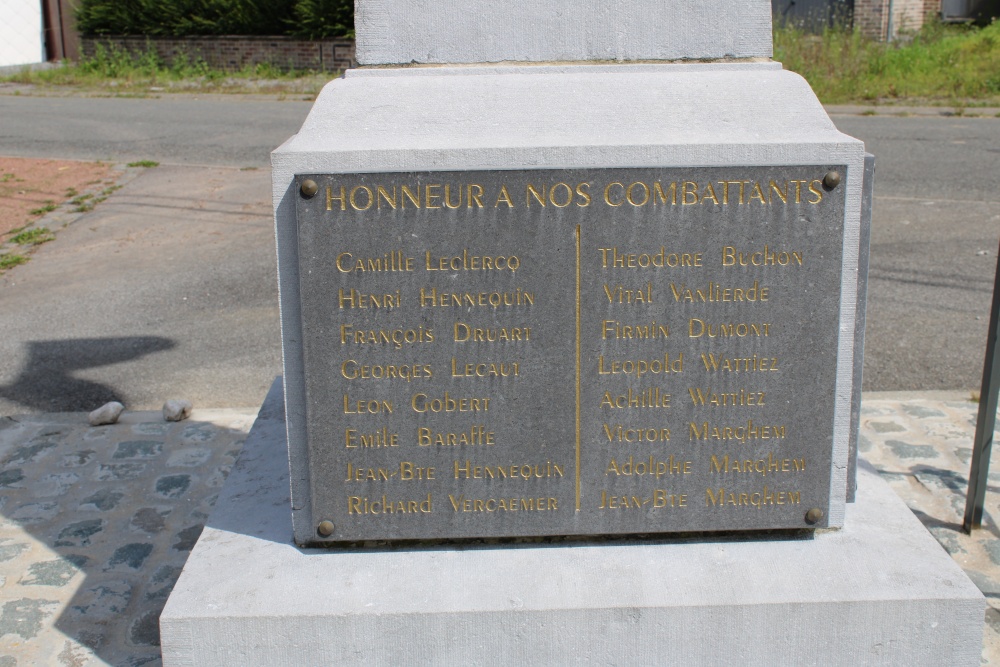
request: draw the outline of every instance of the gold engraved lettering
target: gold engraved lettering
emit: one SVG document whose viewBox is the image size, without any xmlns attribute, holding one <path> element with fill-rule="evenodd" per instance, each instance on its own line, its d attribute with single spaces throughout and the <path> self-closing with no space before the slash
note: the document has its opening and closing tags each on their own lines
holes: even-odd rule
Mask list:
<svg viewBox="0 0 1000 667">
<path fill-rule="evenodd" d="M 666 374 L 683 372 L 683 353 L 679 353 L 676 357 L 672 359 L 670 353 L 664 353 L 663 358 L 643 359 L 605 360 L 604 356 L 600 355 L 598 361 L 598 375 L 630 375 L 639 378 L 647 374 Z"/>
<path fill-rule="evenodd" d="M 600 408 L 615 409 L 670 408 L 671 394 L 664 392 L 658 387 L 651 387 L 636 393 L 629 387 L 624 394 L 613 395 L 611 391 L 605 391 L 599 405 Z"/>
<path fill-rule="evenodd" d="M 739 250 L 732 246 L 725 246 L 722 250 L 722 266 L 726 267 L 733 266 L 802 266 L 804 262 L 802 251 L 794 251 L 776 250 L 766 245 L 762 250 Z"/>
<path fill-rule="evenodd" d="M 635 461 L 631 454 L 627 459 L 619 463 L 615 458 L 611 458 L 604 475 L 635 477 L 649 476 L 658 479 L 665 476 L 682 474 L 684 475 L 691 474 L 693 470 L 693 462 L 689 460 L 680 460 L 671 455 L 666 460 L 661 460 L 651 455 L 645 460 Z"/>
<path fill-rule="evenodd" d="M 374 203 L 374 195 L 371 189 L 366 186 L 356 186 L 350 191 L 349 200 L 351 207 L 355 210 L 360 211 L 364 211 L 370 208 Z M 360 192 L 364 193 L 363 201 L 363 205 L 359 204 L 357 195 Z"/>
<path fill-rule="evenodd" d="M 566 476 L 564 467 L 551 461 L 547 461 L 540 464 L 481 465 L 475 464 L 470 459 L 463 462 L 454 461 L 453 465 L 454 479 L 482 479 L 486 480 L 499 479 L 518 479 L 522 480 L 560 478 Z"/>
<path fill-rule="evenodd" d="M 657 268 L 701 267 L 703 263 L 703 257 L 701 252 L 667 252 L 665 246 L 651 252 L 636 253 L 621 251 L 616 247 L 598 248 L 601 255 L 601 268 L 643 269 Z"/>
<path fill-rule="evenodd" d="M 399 290 L 394 293 L 371 294 L 361 292 L 352 288 L 346 291 L 340 287 L 338 300 L 340 309 L 388 309 L 399 308 L 401 301 L 401 294 Z"/>
<path fill-rule="evenodd" d="M 475 377 L 479 378 L 488 377 L 519 377 L 520 366 L 519 362 L 485 362 L 459 363 L 456 357 L 452 357 L 451 366 L 451 377 Z"/>
<path fill-rule="evenodd" d="M 647 340 L 667 338 L 670 334 L 668 325 L 658 323 L 654 320 L 647 323 L 640 323 L 624 324 L 616 320 L 602 320 L 602 339 L 606 340 L 610 338 L 618 340 L 626 339 Z"/>
<path fill-rule="evenodd" d="M 642 427 L 638 428 L 626 427 L 621 424 L 611 424 L 603 423 L 602 428 L 605 436 L 610 443 L 615 441 L 631 443 L 638 442 L 664 442 L 670 440 L 670 429 L 661 427 Z"/>
<path fill-rule="evenodd" d="M 535 299 L 535 294 L 518 288 L 514 291 L 504 292 L 439 292 L 436 287 L 428 289 L 421 287 L 419 295 L 420 307 L 490 307 L 495 309 L 503 307 L 521 307 L 534 305 Z"/>
<path fill-rule="evenodd" d="M 396 349 L 401 349 L 404 345 L 411 345 L 421 343 L 430 343 L 434 341 L 434 334 L 432 329 L 421 326 L 415 329 L 388 329 L 366 330 L 356 329 L 350 324 L 342 324 L 340 328 L 340 341 L 342 345 L 353 343 L 359 345 L 390 345 Z"/>
<path fill-rule="evenodd" d="M 728 507 L 742 507 L 762 509 L 766 507 L 770 507 L 790 504 L 794 505 L 801 504 L 801 491 L 777 491 L 765 485 L 761 491 L 753 492 L 738 492 L 728 491 L 720 486 L 716 491 L 710 488 L 706 489 L 706 495 L 705 502 L 706 506 L 723 508 Z"/>
<path fill-rule="evenodd" d="M 336 268 L 341 273 L 403 272 L 412 272 L 414 268 L 414 258 L 405 256 L 402 250 L 390 252 L 378 257 L 355 258 L 350 252 L 343 252 L 337 255 L 336 262 Z"/>
<path fill-rule="evenodd" d="M 822 187 L 822 181 L 818 180 L 812 180 L 809 184 L 809 192 L 815 197 L 808 200 L 808 204 L 819 204 L 822 200 L 823 196 Z"/>
<path fill-rule="evenodd" d="M 751 459 L 730 458 L 728 454 L 721 457 L 712 454 L 709 465 L 709 473 L 743 473 L 758 474 L 764 476 L 781 473 L 796 473 L 805 471 L 806 463 L 805 458 L 776 458 L 772 452 L 768 452 L 767 458 Z"/>
<path fill-rule="evenodd" d="M 438 184 L 429 184 L 425 186 L 424 195 L 425 193 L 424 202 L 424 209 L 440 209 L 442 206 L 431 203 L 441 198 L 441 195 L 436 193 L 436 190 L 442 187 Z"/>
<path fill-rule="evenodd" d="M 405 210 L 407 200 L 417 209 L 421 209 L 421 204 L 419 194 L 419 187 L 416 188 L 417 192 L 415 194 L 408 186 L 404 185 L 401 188 L 401 208 Z"/>
<path fill-rule="evenodd" d="M 414 394 L 411 400 L 412 411 L 419 413 L 450 413 L 483 412 L 489 411 L 491 397 L 454 397 L 446 390 L 442 397 L 431 397 L 424 393 Z"/>
<path fill-rule="evenodd" d="M 770 323 L 749 323 L 739 322 L 707 323 L 703 320 L 698 318 L 690 318 L 689 323 L 689 338 L 696 338 L 704 336 L 708 338 L 725 338 L 766 337 L 770 335 Z"/>
<path fill-rule="evenodd" d="M 340 201 L 340 211 L 346 211 L 346 188 L 342 185 L 339 190 L 339 196 L 335 196 L 331 187 L 327 185 L 326 190 L 326 211 L 333 211 L 333 201 Z"/>
<path fill-rule="evenodd" d="M 508 191 L 506 185 L 502 185 L 495 204 L 495 208 L 498 208 L 502 201 L 504 203 L 510 208 L 514 208 L 514 204 Z"/>
<path fill-rule="evenodd" d="M 442 446 L 492 446 L 496 444 L 494 432 L 487 430 L 486 426 L 480 424 L 470 427 L 468 431 L 460 432 L 435 432 L 425 427 L 418 427 L 417 439 L 419 447 Z"/>
<path fill-rule="evenodd" d="M 382 482 L 398 480 L 403 481 L 412 481 L 435 480 L 436 468 L 418 466 L 408 461 L 399 462 L 398 467 L 387 468 L 383 467 L 370 467 L 356 466 L 348 462 L 345 482 Z"/>
<path fill-rule="evenodd" d="M 688 388 L 688 390 L 693 404 L 697 406 L 722 407 L 751 406 L 757 406 L 761 407 L 765 405 L 766 392 L 760 391 L 749 391 L 744 388 L 725 392 L 713 391 L 711 387 L 704 388 L 698 387 Z"/>
<path fill-rule="evenodd" d="M 707 303 L 748 302 L 754 303 L 769 301 L 769 288 L 760 286 L 758 281 L 754 281 L 752 285 L 747 287 L 738 287 L 726 286 L 710 281 L 706 287 L 690 287 L 683 283 L 677 284 L 672 282 L 668 285 L 676 302 L 692 303 L 696 302 Z"/>
<path fill-rule="evenodd" d="M 479 208 L 485 208 L 482 199 L 484 195 L 484 189 L 482 185 L 476 184 L 469 184 L 467 187 L 467 207 L 471 209 L 474 203 Z"/>
<path fill-rule="evenodd" d="M 370 433 L 360 433 L 354 429 L 346 429 L 345 434 L 346 448 L 351 449 L 379 449 L 399 446 L 398 433 L 389 433 L 387 426 Z"/>
<path fill-rule="evenodd" d="M 752 419 L 748 419 L 745 424 L 741 424 L 734 426 L 723 426 L 711 424 L 706 421 L 700 425 L 694 422 L 689 422 L 689 440 L 702 440 L 735 441 L 742 444 L 759 440 L 782 439 L 786 438 L 786 425 L 763 425 L 755 423 Z"/>
<path fill-rule="evenodd" d="M 430 251 L 425 252 L 425 267 L 427 271 L 474 271 L 497 270 L 508 270 L 514 273 L 520 266 L 520 260 L 518 256 L 490 256 L 471 254 L 470 256 L 468 249 L 463 249 L 462 255 L 433 257 Z"/>
<path fill-rule="evenodd" d="M 647 283 L 644 287 L 628 289 L 619 284 L 612 287 L 606 284 L 602 286 L 608 299 L 609 303 L 630 304 L 647 304 L 652 303 L 652 283 Z"/>
<path fill-rule="evenodd" d="M 432 367 L 428 364 L 416 364 L 399 366 L 395 365 L 364 365 L 354 359 L 348 359 L 341 364 L 341 375 L 347 380 L 364 379 L 387 380 L 400 379 L 408 382 L 414 379 L 427 379 L 433 377 Z"/>
<path fill-rule="evenodd" d="M 632 495 L 611 495 L 606 491 L 602 490 L 598 509 L 623 510 L 641 509 L 646 506 L 659 509 L 668 508 L 680 508 L 687 507 L 687 494 L 670 493 L 663 489 L 654 489 L 652 495 L 648 497 Z"/>
<path fill-rule="evenodd" d="M 432 513 L 433 509 L 432 502 L 432 496 L 429 492 L 424 500 L 408 499 L 404 500 L 388 498 L 386 494 L 373 499 L 362 496 L 348 496 L 348 515 L 383 515 Z"/>
<path fill-rule="evenodd" d="M 454 342 L 488 343 L 500 343 L 525 342 L 530 341 L 531 327 L 510 327 L 490 328 L 474 327 L 462 322 L 456 322 L 454 326 Z"/>
<path fill-rule="evenodd" d="M 711 353 L 702 353 L 701 358 L 706 370 L 710 372 L 775 372 L 779 370 L 777 357 L 766 357 L 755 354 L 749 357 L 741 358 L 731 358 Z"/>
<path fill-rule="evenodd" d="M 344 414 L 393 414 L 393 405 L 392 401 L 386 400 L 378 400 L 372 399 L 368 400 L 350 399 L 349 395 L 344 393 Z"/>
<path fill-rule="evenodd" d="M 468 498 L 463 494 L 456 495 L 449 494 L 449 499 L 454 512 L 485 512 L 490 513 L 494 512 L 535 511 L 558 511 L 558 500 L 553 497 Z"/>
</svg>

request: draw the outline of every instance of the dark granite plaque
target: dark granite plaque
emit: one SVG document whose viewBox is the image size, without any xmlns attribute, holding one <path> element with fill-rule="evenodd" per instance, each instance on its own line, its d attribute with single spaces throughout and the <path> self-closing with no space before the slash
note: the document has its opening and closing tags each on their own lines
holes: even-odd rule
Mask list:
<svg viewBox="0 0 1000 667">
<path fill-rule="evenodd" d="M 332 522 L 333 533 L 316 541 L 621 534 L 818 527 L 805 514 L 829 505 L 841 278 L 845 186 L 827 189 L 822 178 L 842 166 L 609 169 L 300 175 L 320 186 L 312 198 L 296 195 L 311 502 L 314 524 Z"/>
</svg>

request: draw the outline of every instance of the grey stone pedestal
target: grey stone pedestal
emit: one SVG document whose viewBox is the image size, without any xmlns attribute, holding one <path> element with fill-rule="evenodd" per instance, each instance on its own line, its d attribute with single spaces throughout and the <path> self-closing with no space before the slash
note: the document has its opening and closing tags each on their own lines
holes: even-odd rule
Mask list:
<svg viewBox="0 0 1000 667">
<path fill-rule="evenodd" d="M 665 664 L 979 665 L 984 601 L 978 590 L 874 471 L 859 470 L 857 503 L 848 505 L 843 529 L 792 540 L 611 542 L 604 544 L 451 547 L 330 551 L 294 547 L 289 507 L 285 425 L 280 383 L 274 384 L 236 465 L 160 619 L 164 665 L 270 665 L 513 664 L 536 665 L 589 664 L 628 665 Z"/>
</svg>

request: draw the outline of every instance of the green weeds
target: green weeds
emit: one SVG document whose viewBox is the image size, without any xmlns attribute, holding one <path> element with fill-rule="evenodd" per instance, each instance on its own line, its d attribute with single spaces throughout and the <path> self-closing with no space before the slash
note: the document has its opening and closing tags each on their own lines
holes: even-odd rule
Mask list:
<svg viewBox="0 0 1000 667">
<path fill-rule="evenodd" d="M 13 253 L 0 255 L 0 272 L 4 271 L 27 261 L 27 257 Z"/>
<path fill-rule="evenodd" d="M 14 243 L 23 246 L 31 246 L 38 245 L 55 239 L 55 237 L 47 227 L 40 227 L 23 231 L 17 234 L 10 239 Z"/>
<path fill-rule="evenodd" d="M 46 200 L 41 207 L 30 210 L 28 214 L 35 216 L 40 216 L 52 211 L 56 209 L 57 205 L 54 201 L 50 200 Z"/>
<path fill-rule="evenodd" d="M 151 160 L 141 160 L 139 161 L 131 162 L 127 164 L 128 167 L 132 167 L 151 168 L 159 166 L 159 162 Z"/>
<path fill-rule="evenodd" d="M 108 47 L 98 43 L 93 56 L 82 58 L 78 64 L 64 63 L 57 67 L 36 71 L 25 69 L 20 72 L 0 77 L 0 81 L 33 85 L 40 88 L 75 88 L 91 93 L 119 97 L 143 97 L 169 92 L 206 93 L 241 93 L 306 94 L 313 97 L 337 73 L 306 71 L 284 71 L 269 63 L 248 65 L 237 71 L 227 71 L 211 67 L 202 59 L 178 53 L 169 63 L 162 60 L 149 43 L 144 50 L 132 51 L 112 45 Z"/>
<path fill-rule="evenodd" d="M 822 35 L 811 35 L 792 28 L 776 28 L 774 32 L 774 58 L 805 77 L 824 103 L 870 102 L 877 103 L 909 102 L 946 104 L 963 108 L 967 106 L 1000 104 L 1000 21 L 981 28 L 962 25 L 946 25 L 932 20 L 919 32 L 890 43 L 879 42 L 862 36 L 859 32 L 836 28 L 827 30 Z"/>
</svg>

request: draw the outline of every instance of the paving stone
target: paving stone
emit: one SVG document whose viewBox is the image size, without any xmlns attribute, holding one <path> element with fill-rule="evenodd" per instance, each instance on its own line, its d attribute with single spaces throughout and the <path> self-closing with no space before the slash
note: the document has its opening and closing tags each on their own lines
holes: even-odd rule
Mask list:
<svg viewBox="0 0 1000 667">
<path fill-rule="evenodd" d="M 27 598 L 5 602 L 0 610 L 0 637 L 9 634 L 15 634 L 25 640 L 31 639 L 41 632 L 43 623 L 59 606 L 59 601 Z"/>
<path fill-rule="evenodd" d="M 212 457 L 212 450 L 202 447 L 186 447 L 188 448 L 179 449 L 171 453 L 166 463 L 167 467 L 197 467 L 202 465 Z"/>
<path fill-rule="evenodd" d="M 0 538 L 0 562 L 9 561 L 18 557 L 24 552 L 30 548 L 30 545 L 23 543 L 19 543 L 7 544 L 10 542 L 10 538 Z"/>
<path fill-rule="evenodd" d="M 161 477 L 156 480 L 155 490 L 158 495 L 167 498 L 179 498 L 187 491 L 191 484 L 191 475 L 185 474 L 178 474 L 174 475 L 168 475 Z"/>
<path fill-rule="evenodd" d="M 97 583 L 88 583 L 74 598 L 70 609 L 76 616 L 84 616 L 91 622 L 99 622 L 115 618 L 126 612 L 133 595 L 133 586 L 127 581 L 116 579 L 112 579 Z"/>
<path fill-rule="evenodd" d="M 160 646 L 159 622 L 160 610 L 148 611 L 133 621 L 129 630 L 129 639 L 132 644 L 155 646 Z"/>
<path fill-rule="evenodd" d="M 916 404 L 904 404 L 902 407 L 906 413 L 922 419 L 937 418 L 942 418 L 946 417 L 945 413 L 941 411 Z"/>
<path fill-rule="evenodd" d="M 894 422 L 888 421 L 868 421 L 868 426 L 877 433 L 903 432 L 907 431 L 906 427 Z"/>
<path fill-rule="evenodd" d="M 84 509 L 91 507 L 100 511 L 108 511 L 116 508 L 125 495 L 125 493 L 104 488 L 97 491 L 81 501 L 79 506 Z"/>
<path fill-rule="evenodd" d="M 194 443 L 207 443 L 214 439 L 216 434 L 216 430 L 211 428 L 207 425 L 203 424 L 190 424 L 184 428 L 181 437 L 183 441 Z"/>
<path fill-rule="evenodd" d="M 134 528 L 150 534 L 155 534 L 161 532 L 164 528 L 166 524 L 165 519 L 169 514 L 171 510 L 162 510 L 148 507 L 139 509 L 134 515 L 131 520 L 130 525 Z"/>
<path fill-rule="evenodd" d="M 167 435 L 172 425 L 158 422 L 143 422 L 132 426 L 132 432 L 138 435 L 161 436 Z"/>
<path fill-rule="evenodd" d="M 177 533 L 178 541 L 173 544 L 172 548 L 178 551 L 190 551 L 194 546 L 203 529 L 204 525 L 200 525 L 191 526 Z"/>
<path fill-rule="evenodd" d="M 0 667 L 17 667 L 17 662 L 15 657 L 7 655 L 3 655 L 5 656 L 0 656 Z"/>
<path fill-rule="evenodd" d="M 182 571 L 182 567 L 169 565 L 164 565 L 159 568 L 150 579 L 150 586 L 151 590 L 147 592 L 145 596 L 147 600 L 165 600 L 169 595 Z"/>
<path fill-rule="evenodd" d="M 94 475 L 94 479 L 98 481 L 122 481 L 135 479 L 141 476 L 147 470 L 147 464 L 143 463 L 119 463 L 115 464 L 101 464 L 98 468 Z"/>
<path fill-rule="evenodd" d="M 938 453 L 934 446 L 930 445 L 914 445 L 903 441 L 895 440 L 887 440 L 885 444 L 891 448 L 898 457 L 906 459 L 915 459 L 917 458 L 930 459 L 938 457 Z"/>
<path fill-rule="evenodd" d="M 139 569 L 153 551 L 153 545 L 148 543 L 130 543 L 116 549 L 104 569 L 105 572 L 116 568 L 121 565 L 134 570 Z"/>
<path fill-rule="evenodd" d="M 70 472 L 45 475 L 38 482 L 32 484 L 32 488 L 34 495 L 42 497 L 50 497 L 63 495 L 74 485 L 80 480 L 80 475 Z"/>
<path fill-rule="evenodd" d="M 59 503 L 55 501 L 42 501 L 22 504 L 11 513 L 11 518 L 21 524 L 28 525 L 44 522 L 54 518 L 60 511 Z"/>
<path fill-rule="evenodd" d="M 85 546 L 90 544 L 90 538 L 103 530 L 106 522 L 102 519 L 90 519 L 76 522 L 66 526 L 59 534 L 54 546 Z"/>
<path fill-rule="evenodd" d="M 86 449 L 64 455 L 60 461 L 59 466 L 66 468 L 73 468 L 86 466 L 94 460 L 97 451 L 90 449 Z"/>
<path fill-rule="evenodd" d="M 21 485 L 19 484 L 24 478 L 23 469 L 17 468 L 19 469 L 4 470 L 0 472 L 0 488 L 9 488 Z"/>
<path fill-rule="evenodd" d="M 156 457 L 162 453 L 163 441 L 140 440 L 142 441 L 128 441 L 119 443 L 112 458 L 115 459 L 144 459 Z"/>
<path fill-rule="evenodd" d="M 14 450 L 3 461 L 3 465 L 21 464 L 35 461 L 41 455 L 47 451 L 57 447 L 57 443 L 47 439 L 39 442 L 34 442 Z"/>
<path fill-rule="evenodd" d="M 33 563 L 29 566 L 27 574 L 19 580 L 18 584 L 34 586 L 65 586 L 76 575 L 80 572 L 79 567 L 68 560 L 60 559 Z"/>
</svg>

